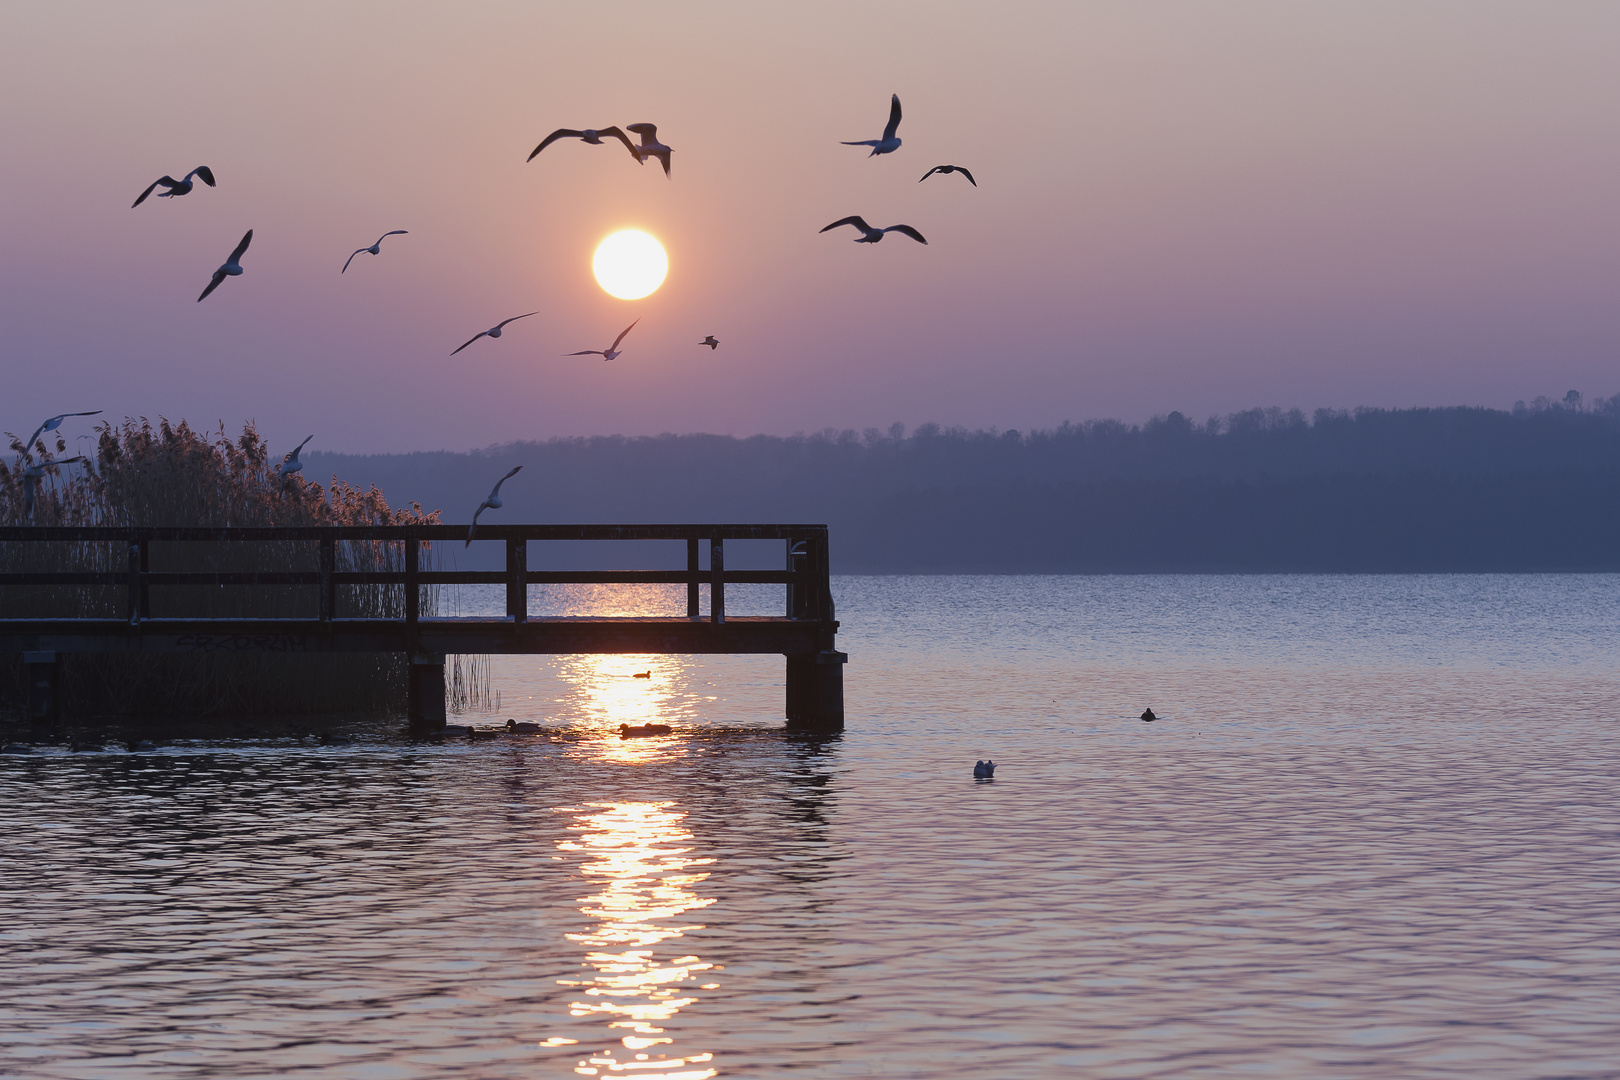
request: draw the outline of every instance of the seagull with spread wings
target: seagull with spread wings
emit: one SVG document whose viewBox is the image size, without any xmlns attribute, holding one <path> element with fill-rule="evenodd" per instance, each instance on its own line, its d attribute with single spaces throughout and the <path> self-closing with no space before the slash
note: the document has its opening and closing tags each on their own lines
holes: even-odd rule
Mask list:
<svg viewBox="0 0 1620 1080">
<path fill-rule="evenodd" d="M 132 209 L 137 207 L 148 198 L 157 187 L 161 185 L 169 189 L 159 194 L 160 198 L 170 198 L 186 195 L 194 189 L 193 177 L 199 178 L 211 188 L 216 186 L 215 178 L 210 168 L 206 166 L 199 166 L 178 181 L 168 175 L 162 176 L 141 193 L 132 205 Z"/>
<path fill-rule="evenodd" d="M 700 345 L 707 345 L 713 351 L 718 348 L 719 340 L 712 335 L 706 335 L 706 338 L 698 343 Z"/>
<path fill-rule="evenodd" d="M 511 322 L 537 314 L 539 312 L 532 312 L 504 320 L 491 329 L 479 333 L 452 352 L 452 357 L 469 346 L 480 338 L 487 336 L 491 338 L 498 338 L 502 336 L 503 328 Z"/>
<path fill-rule="evenodd" d="M 638 135 L 642 141 L 639 147 L 632 147 L 632 152 L 640 163 L 644 164 L 649 157 L 657 157 L 661 162 L 667 178 L 670 174 L 670 158 L 672 148 L 658 141 L 656 125 L 649 123 L 628 124 L 628 130 Z"/>
<path fill-rule="evenodd" d="M 240 262 L 253 237 L 253 230 L 249 229 L 223 265 L 215 271 L 210 282 L 198 298 L 199 303 L 220 285 L 227 276 L 239 276 L 244 272 Z"/>
<path fill-rule="evenodd" d="M 602 146 L 604 137 L 616 138 L 623 143 L 633 156 L 637 156 L 636 149 L 621 129 L 616 126 L 600 129 L 558 129 L 550 134 L 531 152 L 525 162 L 530 161 L 554 141 L 566 138 L 578 138 L 589 144 Z"/>
<path fill-rule="evenodd" d="M 299 455 L 304 446 L 313 439 L 313 435 L 308 437 L 284 457 L 280 470 L 284 478 L 289 479 L 293 474 L 303 471 L 304 463 L 299 459 Z"/>
<path fill-rule="evenodd" d="M 896 93 L 892 98 L 889 118 L 881 139 L 857 141 L 844 141 L 842 145 L 864 145 L 872 148 L 868 157 L 895 152 L 903 142 L 896 134 L 901 118 L 901 105 Z"/>
<path fill-rule="evenodd" d="M 863 235 L 855 239 L 855 243 L 879 243 L 883 238 L 884 234 L 892 231 L 904 234 L 925 245 L 928 243 L 919 231 L 909 225 L 898 224 L 879 229 L 872 227 L 861 216 L 850 216 L 834 222 L 818 231 L 823 233 L 844 225 L 850 225 L 858 229 Z"/>
<path fill-rule="evenodd" d="M 380 246 L 382 239 L 389 235 L 402 235 L 407 234 L 407 230 L 392 230 L 382 235 L 373 245 L 355 250 L 346 261 L 340 273 L 345 273 L 353 258 L 363 252 L 375 255 L 380 254 Z"/>
<path fill-rule="evenodd" d="M 57 415 L 46 420 L 37 428 L 30 438 L 24 445 L 24 453 L 29 454 L 41 434 L 50 431 L 56 431 L 64 420 L 70 417 L 99 415 L 103 410 L 96 410 L 85 412 L 75 412 Z"/>
<path fill-rule="evenodd" d="M 82 454 L 56 461 L 50 461 L 28 466 L 22 472 L 24 500 L 24 518 L 32 521 L 38 490 L 43 478 L 48 471 L 60 466 L 77 462 L 88 464 L 89 459 Z"/>
<path fill-rule="evenodd" d="M 973 186 L 977 186 L 976 181 L 970 172 L 965 167 L 953 165 L 937 165 L 928 171 L 918 182 L 920 183 L 936 173 L 942 174 L 961 173 Z"/>
<path fill-rule="evenodd" d="M 479 517 L 485 509 L 500 509 L 504 505 L 499 495 L 500 489 L 505 482 L 522 469 L 521 465 L 515 467 L 502 477 L 494 486 L 488 497 L 481 503 L 475 512 L 464 547 L 468 547 L 474 537 Z"/>
<path fill-rule="evenodd" d="M 619 345 L 634 326 L 639 322 L 639 318 L 618 335 L 612 346 L 604 350 L 587 350 L 566 354 L 567 356 L 588 355 L 601 355 L 607 361 L 617 358 L 621 353 L 618 348 Z"/>
</svg>

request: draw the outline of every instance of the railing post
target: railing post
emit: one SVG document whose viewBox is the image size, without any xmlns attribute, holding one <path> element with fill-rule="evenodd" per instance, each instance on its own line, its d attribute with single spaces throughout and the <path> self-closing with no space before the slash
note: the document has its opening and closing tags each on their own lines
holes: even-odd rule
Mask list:
<svg viewBox="0 0 1620 1080">
<path fill-rule="evenodd" d="M 335 615 L 335 593 L 333 581 L 333 575 L 335 571 L 335 540 L 326 536 L 319 541 L 319 571 L 320 575 L 319 618 L 322 623 L 330 623 Z"/>
<path fill-rule="evenodd" d="M 526 539 L 507 539 L 506 546 L 507 603 L 507 615 L 515 623 L 524 623 L 527 618 L 527 595 L 526 572 L 527 568 Z"/>
<path fill-rule="evenodd" d="M 711 590 L 710 619 L 711 623 L 722 623 L 725 619 L 723 538 L 714 535 L 711 539 L 710 556 Z"/>
<path fill-rule="evenodd" d="M 143 543 L 132 538 L 128 543 L 127 555 L 128 619 L 131 625 L 138 625 L 143 616 L 142 603 L 142 583 Z"/>
<path fill-rule="evenodd" d="M 405 620 L 413 633 L 420 618 L 420 595 L 418 582 L 420 550 L 419 538 L 411 537 L 405 540 Z"/>
<path fill-rule="evenodd" d="M 692 619 L 700 618 L 700 540 L 696 537 L 689 537 L 686 542 L 687 546 L 687 618 Z"/>
<path fill-rule="evenodd" d="M 149 559 L 149 542 L 142 539 L 139 543 L 140 552 L 139 559 L 139 570 L 142 577 L 139 596 L 139 608 L 142 618 L 151 618 L 150 589 L 149 581 L 146 576 L 150 570 Z"/>
</svg>

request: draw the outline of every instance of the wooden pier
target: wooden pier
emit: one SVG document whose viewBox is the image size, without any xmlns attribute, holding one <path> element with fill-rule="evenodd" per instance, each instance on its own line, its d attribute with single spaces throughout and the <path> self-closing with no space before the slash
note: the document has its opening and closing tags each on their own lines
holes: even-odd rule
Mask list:
<svg viewBox="0 0 1620 1080">
<path fill-rule="evenodd" d="M 0 573 L 0 587 L 110 586 L 121 614 L 102 618 L 0 618 L 0 652 L 22 653 L 29 677 L 31 716 L 48 721 L 58 712 L 58 656 L 75 652 L 258 652 L 291 653 L 395 652 L 409 655 L 409 729 L 423 735 L 443 728 L 446 654 L 681 653 L 782 654 L 786 662 L 785 714 L 790 728 L 832 733 L 843 729 L 842 654 L 836 650 L 826 525 L 480 525 L 477 540 L 504 543 L 504 567 L 497 572 L 423 568 L 424 545 L 461 546 L 468 529 L 454 525 L 206 528 L 0 527 L 0 544 L 75 546 L 100 553 L 97 564 L 114 569 Z M 533 617 L 529 612 L 528 587 L 551 584 L 684 584 L 685 617 Z M 195 618 L 153 615 L 152 596 L 168 588 L 280 586 L 318 592 L 318 614 L 308 618 Z M 314 549 L 319 569 L 233 572 L 158 572 L 150 569 L 153 548 L 200 543 L 248 544 L 291 541 Z M 561 570 L 536 568 L 534 555 L 549 541 L 627 541 L 685 541 L 686 566 L 677 570 Z M 438 617 L 422 615 L 422 590 L 433 585 L 503 584 L 507 606 L 503 617 Z M 404 593 L 399 618 L 347 618 L 339 609 L 341 586 L 395 586 Z M 786 608 L 781 616 L 727 616 L 725 586 L 739 584 L 785 584 Z M 726 540 L 782 541 L 786 565 L 780 570 L 726 570 Z M 397 545 L 399 571 L 339 571 L 337 545 L 361 542 Z M 703 585 L 709 586 L 708 611 L 701 611 Z M 176 548 L 169 547 L 163 562 L 176 562 Z M 705 545 L 710 564 L 700 566 Z"/>
</svg>

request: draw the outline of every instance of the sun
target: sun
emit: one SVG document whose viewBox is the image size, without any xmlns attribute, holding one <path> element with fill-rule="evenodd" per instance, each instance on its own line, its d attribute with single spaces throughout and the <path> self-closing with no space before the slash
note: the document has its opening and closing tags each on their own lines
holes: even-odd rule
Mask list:
<svg viewBox="0 0 1620 1080">
<path fill-rule="evenodd" d="M 653 236 L 639 230 L 627 229 L 613 233 L 602 241 L 594 253 L 592 267 L 597 281 L 606 292 L 620 299 L 633 300 L 648 296 L 659 288 L 668 273 L 668 258 L 663 248 Z"/>
</svg>

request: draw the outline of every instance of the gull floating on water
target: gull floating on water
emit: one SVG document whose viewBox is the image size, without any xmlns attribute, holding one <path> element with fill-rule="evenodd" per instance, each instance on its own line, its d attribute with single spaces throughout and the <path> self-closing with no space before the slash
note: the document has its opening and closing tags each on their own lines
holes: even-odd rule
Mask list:
<svg viewBox="0 0 1620 1080">
<path fill-rule="evenodd" d="M 485 509 L 499 509 L 504 505 L 499 495 L 500 490 L 505 481 L 521 470 L 522 465 L 515 467 L 502 477 L 494 486 L 488 497 L 481 503 L 475 512 L 464 547 L 470 546 L 470 542 L 474 537 L 479 517 Z"/>
<path fill-rule="evenodd" d="M 346 261 L 340 273 L 345 273 L 353 258 L 363 252 L 375 255 L 380 254 L 380 242 L 389 235 L 402 235 L 407 234 L 407 230 L 394 230 L 383 234 L 372 246 L 356 249 Z"/>
<path fill-rule="evenodd" d="M 482 337 L 498 338 L 502 336 L 503 328 L 511 322 L 528 317 L 539 312 L 532 312 L 507 319 L 488 330 L 479 333 L 452 352 L 452 356 L 458 353 Z"/>
<path fill-rule="evenodd" d="M 300 472 L 304 468 L 304 464 L 299 458 L 299 454 L 302 449 L 313 437 L 313 435 L 308 437 L 284 457 L 280 470 L 284 477 L 289 477 L 293 474 Z"/>
<path fill-rule="evenodd" d="M 958 172 L 968 179 L 972 185 L 976 187 L 976 181 L 970 172 L 965 167 L 953 165 L 937 165 L 928 171 L 918 182 L 920 183 L 935 173 L 946 174 Z"/>
<path fill-rule="evenodd" d="M 628 124 L 628 130 L 638 135 L 642 141 L 639 147 L 632 147 L 632 152 L 640 163 L 644 164 L 649 157 L 657 157 L 661 162 L 667 178 L 670 174 L 670 158 L 672 148 L 659 142 L 656 136 L 656 125 L 649 123 Z"/>
<path fill-rule="evenodd" d="M 639 162 L 640 159 L 634 146 L 621 129 L 616 126 L 600 129 L 558 129 L 546 137 L 529 155 L 525 162 L 530 161 L 549 145 L 555 141 L 566 138 L 578 138 L 589 144 L 602 146 L 604 137 L 618 138 Z"/>
<path fill-rule="evenodd" d="M 704 340 L 699 342 L 700 345 L 706 345 L 711 348 L 711 351 L 715 350 L 720 342 L 711 334 L 707 336 Z"/>
<path fill-rule="evenodd" d="M 639 322 L 639 318 L 618 335 L 612 346 L 604 350 L 587 350 L 564 354 L 568 356 L 587 355 L 602 355 L 605 361 L 609 361 L 621 355 L 618 346 L 634 326 Z"/>
<path fill-rule="evenodd" d="M 892 98 L 889 118 L 881 139 L 856 141 L 844 141 L 842 145 L 864 145 L 872 148 L 869 157 L 893 152 L 901 146 L 902 141 L 896 134 L 901 118 L 901 105 L 896 93 Z"/>
<path fill-rule="evenodd" d="M 215 187 L 216 183 L 210 167 L 199 166 L 178 181 L 168 175 L 162 176 L 141 193 L 132 205 L 132 209 L 137 207 L 151 195 L 154 189 L 161 185 L 168 189 L 157 196 L 171 198 L 185 195 L 193 191 L 192 177 L 200 178 L 208 187 Z"/>
<path fill-rule="evenodd" d="M 993 778 L 993 776 L 996 765 L 992 760 L 975 761 L 974 774 L 975 778 Z"/>
<path fill-rule="evenodd" d="M 224 264 L 215 271 L 209 284 L 197 299 L 199 303 L 216 289 L 227 276 L 240 276 L 244 271 L 240 264 L 240 260 L 247 249 L 253 236 L 253 232 L 250 228 Z"/>
<path fill-rule="evenodd" d="M 894 225 L 881 229 L 874 228 L 859 216 L 850 216 L 834 222 L 818 231 L 823 233 L 844 225 L 851 225 L 860 230 L 863 235 L 855 239 L 855 243 L 876 243 L 881 241 L 885 233 L 893 231 L 902 233 L 925 245 L 929 242 L 913 227 L 903 224 Z"/>
<path fill-rule="evenodd" d="M 57 430 L 65 418 L 71 417 L 99 415 L 103 410 L 95 410 L 86 412 L 74 412 L 55 416 L 48 419 L 41 424 L 25 444 L 25 453 L 31 453 L 35 442 L 42 433 Z"/>
</svg>

